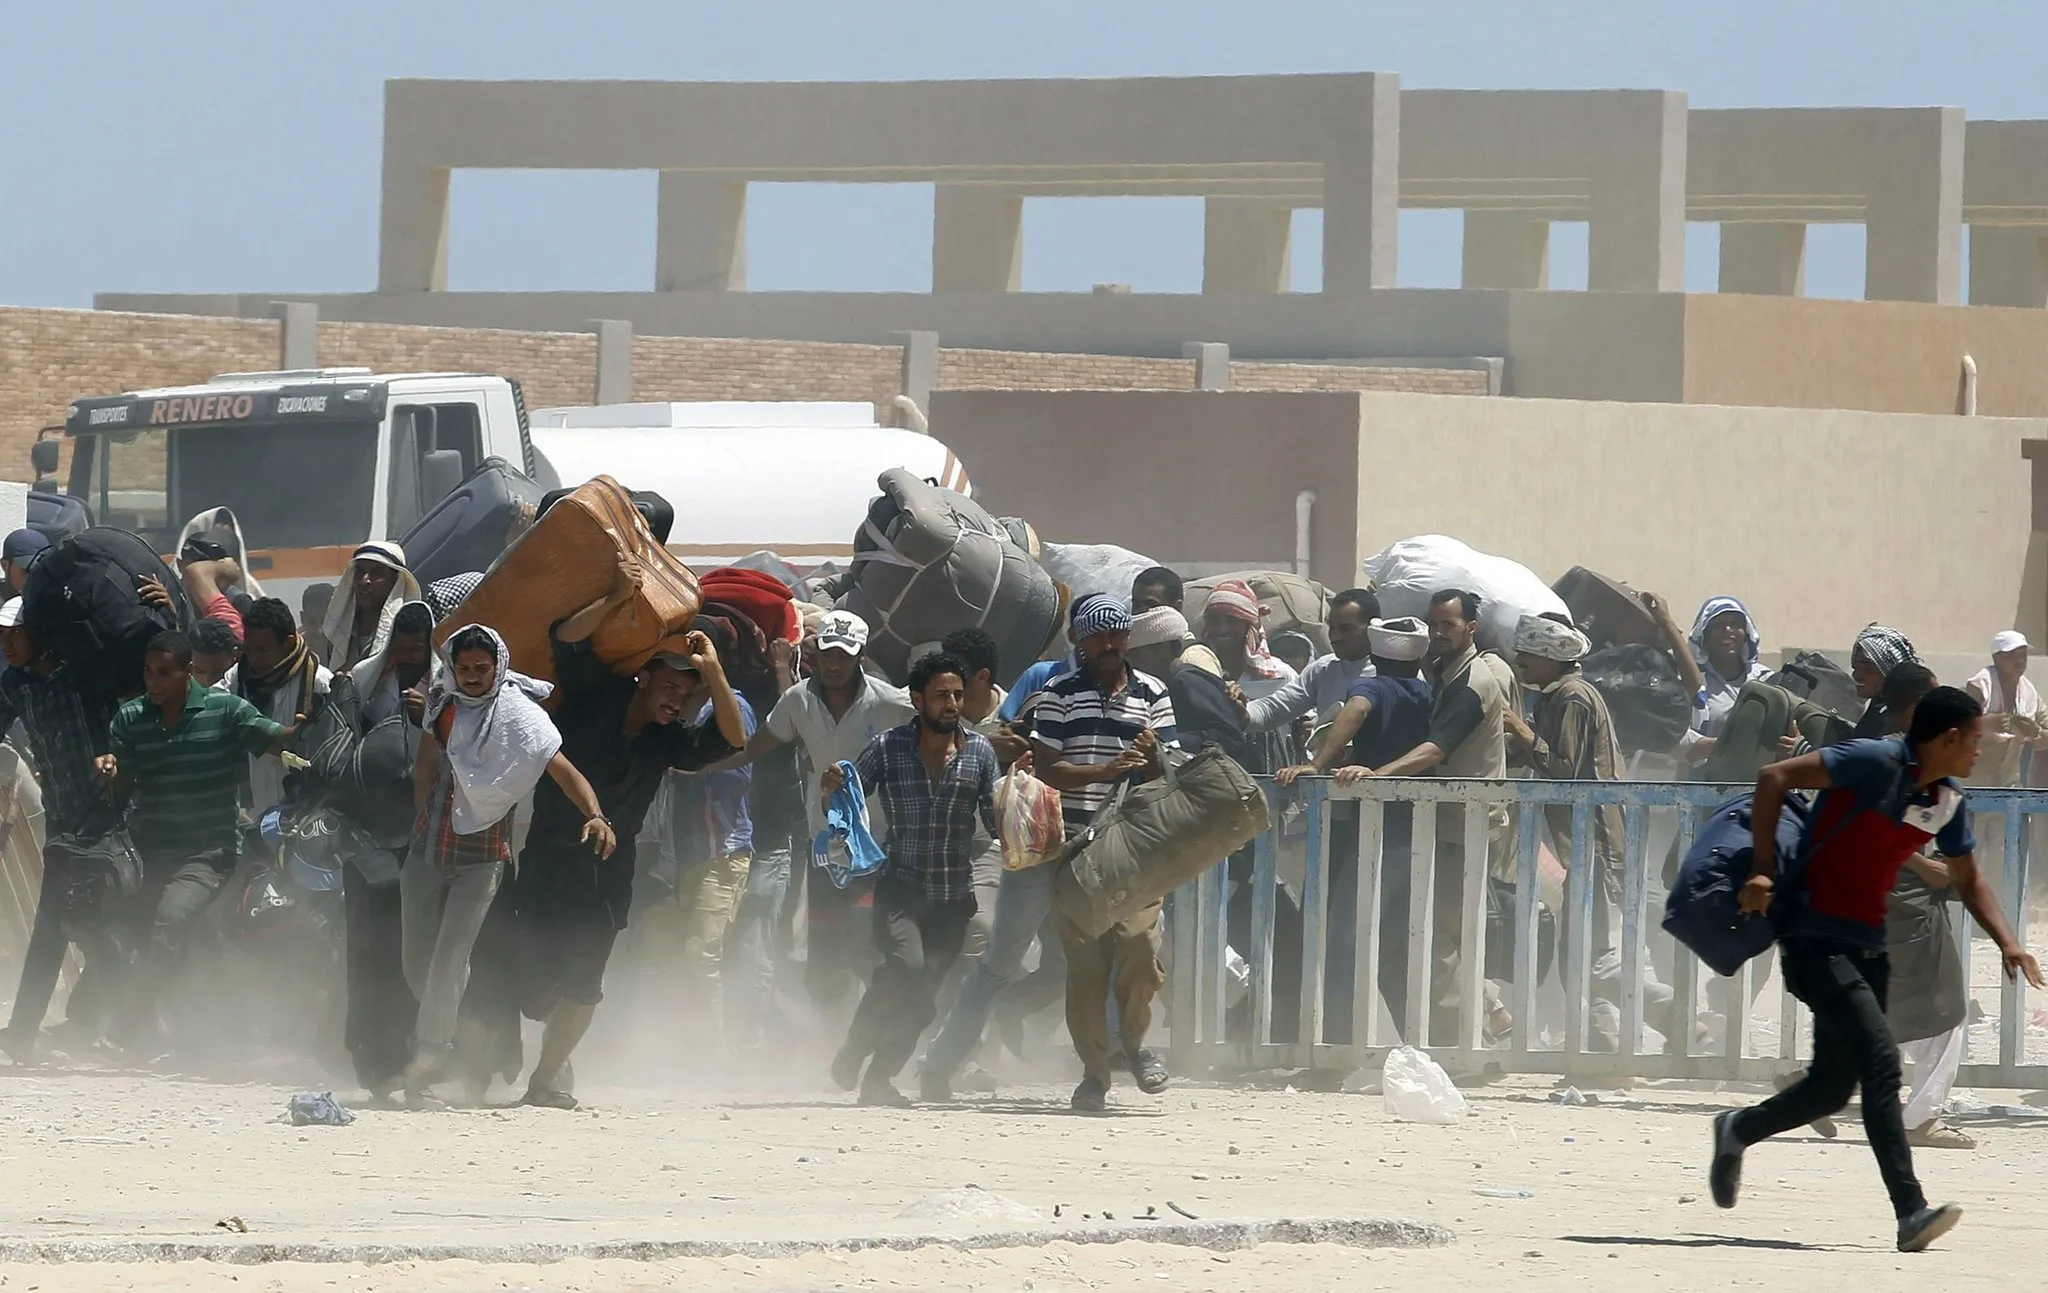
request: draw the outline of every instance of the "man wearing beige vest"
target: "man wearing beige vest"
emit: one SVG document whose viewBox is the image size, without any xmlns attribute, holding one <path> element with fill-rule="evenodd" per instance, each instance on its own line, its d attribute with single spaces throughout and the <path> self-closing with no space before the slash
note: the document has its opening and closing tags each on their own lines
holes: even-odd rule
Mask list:
<svg viewBox="0 0 2048 1293">
<path fill-rule="evenodd" d="M 1412 751 L 1375 770 L 1377 777 L 1506 778 L 1505 713 L 1513 702 L 1515 687 L 1511 667 L 1497 655 L 1479 653 L 1476 643 L 1481 598 L 1470 591 L 1451 589 L 1434 594 L 1426 617 L 1431 641 L 1425 673 L 1435 691 L 1429 737 Z M 1458 976 L 1465 905 L 1465 804 L 1449 800 L 1439 805 L 1437 813 L 1432 922 L 1430 1010 L 1427 1045 L 1453 1045 L 1460 1003 Z M 1489 871 L 1498 879 L 1512 879 L 1506 807 L 1495 804 L 1487 809 L 1488 839 L 1478 846 L 1487 848 Z M 1489 984 L 1486 990 L 1487 1037 L 1504 1038 L 1513 1021 Z M 1404 1038 L 1420 1030 L 1407 1027 Z"/>
</svg>

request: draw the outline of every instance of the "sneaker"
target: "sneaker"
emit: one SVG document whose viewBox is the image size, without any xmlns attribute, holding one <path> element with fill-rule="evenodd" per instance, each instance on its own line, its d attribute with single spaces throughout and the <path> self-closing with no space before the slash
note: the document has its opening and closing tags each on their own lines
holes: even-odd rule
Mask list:
<svg viewBox="0 0 2048 1293">
<path fill-rule="evenodd" d="M 926 1069 L 920 1074 L 918 1099 L 925 1103 L 947 1104 L 955 1102 L 955 1095 L 946 1077 L 933 1069 Z"/>
<path fill-rule="evenodd" d="M 1900 1252 L 1920 1252 L 1960 1223 L 1963 1214 L 1960 1205 L 1945 1204 L 1938 1207 L 1924 1207 L 1899 1221 L 1897 1247 Z"/>
<path fill-rule="evenodd" d="M 1129 1067 L 1135 1081 L 1141 1091 L 1149 1095 L 1157 1095 L 1165 1091 L 1169 1084 L 1169 1075 L 1163 1063 L 1154 1051 L 1140 1048 L 1131 1058 Z"/>
<path fill-rule="evenodd" d="M 1715 1204 L 1723 1209 L 1735 1207 L 1740 1188 L 1742 1156 L 1746 1147 L 1734 1134 L 1735 1111 L 1726 1111 L 1716 1115 L 1713 1121 L 1713 1155 L 1710 1167 L 1710 1187 Z"/>
<path fill-rule="evenodd" d="M 852 1091 L 860 1084 L 861 1071 L 867 1058 L 843 1047 L 833 1058 L 830 1071 L 833 1082 L 842 1090 Z"/>
<path fill-rule="evenodd" d="M 1912 1147 L 1960 1150 L 1972 1150 L 1978 1146 L 1973 1137 L 1947 1124 L 1941 1118 L 1936 1118 L 1908 1130 L 1908 1142 Z"/>
<path fill-rule="evenodd" d="M 1087 1075 L 1076 1088 L 1070 1099 L 1070 1106 L 1075 1112 L 1098 1113 L 1106 1111 L 1107 1088 L 1103 1080 Z"/>
<path fill-rule="evenodd" d="M 862 1085 L 856 1101 L 863 1106 L 897 1108 L 910 1108 L 914 1102 L 891 1083 L 884 1081 L 877 1083 L 871 1082 Z"/>
</svg>

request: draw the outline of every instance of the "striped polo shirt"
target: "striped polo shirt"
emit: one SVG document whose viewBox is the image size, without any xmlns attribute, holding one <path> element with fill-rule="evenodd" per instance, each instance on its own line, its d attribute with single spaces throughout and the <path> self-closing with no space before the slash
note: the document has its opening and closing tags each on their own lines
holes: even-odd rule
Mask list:
<svg viewBox="0 0 2048 1293">
<path fill-rule="evenodd" d="M 1167 688 L 1157 678 L 1127 667 L 1125 686 L 1107 695 L 1084 669 L 1055 680 L 1044 692 L 1036 710 L 1033 739 L 1058 753 L 1063 761 L 1092 766 L 1110 763 L 1135 743 L 1139 733 L 1150 727 L 1163 747 L 1176 747 L 1175 720 Z M 1085 826 L 1115 788 L 1111 783 L 1094 783 L 1061 793 L 1064 820 L 1070 833 Z"/>
<path fill-rule="evenodd" d="M 159 707 L 144 694 L 123 704 L 109 728 L 109 748 L 133 786 L 130 830 L 137 849 L 148 857 L 189 857 L 219 849 L 232 859 L 239 852 L 238 797 L 248 757 L 263 753 L 283 729 L 244 699 L 191 682 L 182 716 L 175 727 L 165 728 Z"/>
</svg>

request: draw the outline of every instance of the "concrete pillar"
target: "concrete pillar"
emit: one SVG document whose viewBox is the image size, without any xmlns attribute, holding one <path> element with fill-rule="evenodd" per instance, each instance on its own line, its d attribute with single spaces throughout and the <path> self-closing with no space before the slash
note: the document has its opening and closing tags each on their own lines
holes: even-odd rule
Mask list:
<svg viewBox="0 0 2048 1293">
<path fill-rule="evenodd" d="M 447 281 L 449 168 L 410 164 L 387 137 L 381 203 L 378 292 L 387 293 L 445 292 Z"/>
<path fill-rule="evenodd" d="M 1210 197 L 1205 200 L 1203 293 L 1208 294 L 1269 294 L 1291 291 L 1291 249 L 1292 209 L 1284 205 L 1248 198 Z"/>
<path fill-rule="evenodd" d="M 279 367 L 284 370 L 308 370 L 320 367 L 317 344 L 318 304 L 307 302 L 273 302 L 271 315 L 281 321 Z"/>
<path fill-rule="evenodd" d="M 1718 292 L 1726 293 L 1803 296 L 1806 226 L 1802 223 L 1723 223 L 1720 227 Z"/>
<path fill-rule="evenodd" d="M 2038 226 L 1970 226 L 1969 263 L 1970 267 L 1969 304 L 2038 308 L 2048 307 L 2048 229 Z"/>
<path fill-rule="evenodd" d="M 980 188 L 942 185 L 935 185 L 932 292 L 1015 292 L 1020 289 L 1022 198 Z"/>
<path fill-rule="evenodd" d="M 588 326 L 597 338 L 594 381 L 594 404 L 630 403 L 632 395 L 632 355 L 635 329 L 629 320 L 592 320 Z"/>
<path fill-rule="evenodd" d="M 921 414 L 929 415 L 930 395 L 938 380 L 940 364 L 939 334 L 934 331 L 905 331 L 891 334 L 902 347 L 900 385 L 901 393 L 916 404 Z M 885 420 L 890 411 L 883 410 Z"/>
<path fill-rule="evenodd" d="M 1397 285 L 1397 254 L 1400 104 L 1399 77 L 1377 72 L 1370 79 L 1369 98 L 1358 105 L 1336 131 L 1342 151 L 1327 158 L 1324 165 L 1323 292 L 1356 292 Z"/>
<path fill-rule="evenodd" d="M 1470 289 L 1547 289 L 1549 285 L 1549 258 L 1550 222 L 1511 211 L 1468 210 L 1464 213 L 1461 286 Z"/>
<path fill-rule="evenodd" d="M 1194 389 L 1204 391 L 1226 391 L 1230 385 L 1230 351 L 1227 343 L 1191 343 L 1183 344 L 1183 356 L 1195 363 Z"/>
<path fill-rule="evenodd" d="M 656 286 L 657 291 L 745 291 L 746 182 L 687 172 L 662 171 L 659 176 L 657 201 Z"/>
<path fill-rule="evenodd" d="M 1866 215 L 1866 299 L 1960 303 L 1961 223 L 1965 116 L 1959 107 L 1914 112 L 1912 122 L 1895 136 L 1901 146 L 1873 176 Z"/>
<path fill-rule="evenodd" d="M 1640 93 L 1641 107 L 1627 116 L 1626 125 L 1602 152 L 1601 162 L 1589 183 L 1588 244 L 1588 289 L 1635 292 L 1682 292 L 1684 288 L 1685 190 L 1688 137 L 1686 96 L 1680 92 L 1650 91 Z"/>
</svg>

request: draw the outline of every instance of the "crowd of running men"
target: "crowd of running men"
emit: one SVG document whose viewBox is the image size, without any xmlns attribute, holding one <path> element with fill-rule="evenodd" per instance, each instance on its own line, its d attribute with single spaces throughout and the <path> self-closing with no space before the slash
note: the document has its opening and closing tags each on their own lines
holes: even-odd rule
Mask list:
<svg viewBox="0 0 2048 1293">
<path fill-rule="evenodd" d="M 1082 1073 L 1071 1106 L 1101 1111 L 1119 1070 L 1149 1094 L 1170 1080 L 1147 1036 L 1165 977 L 1157 903 L 1099 935 L 1082 930 L 1055 902 L 1054 865 L 1006 867 L 994 808 L 999 780 L 1019 766 L 1059 793 L 1067 832 L 1084 828 L 1120 783 L 1160 777 L 1170 761 L 1214 745 L 1284 788 L 1302 776 L 1617 779 L 1630 773 L 1604 699 L 1578 671 L 1591 643 L 1565 616 L 1524 617 L 1504 655 L 1478 649 L 1479 597 L 1443 589 L 1422 619 L 1385 619 L 1371 589 L 1343 590 L 1329 602 L 1327 655 L 1268 638 L 1260 599 L 1238 581 L 1212 589 L 1192 625 L 1174 572 L 1146 570 L 1128 593 L 1075 599 L 1063 655 L 1020 670 L 975 626 L 918 649 L 903 688 L 866 667 L 867 624 L 850 612 L 803 606 L 801 642 L 763 641 L 746 626 L 708 615 L 621 677 L 590 653 L 590 636 L 638 587 L 640 569 L 622 558 L 610 589 L 550 628 L 552 683 L 516 672 L 499 632 L 458 618 L 473 576 L 422 589 L 394 543 L 358 547 L 343 585 L 300 606 L 239 595 L 243 572 L 223 550 L 188 550 L 179 571 L 198 626 L 150 641 L 139 695 L 108 699 L 88 691 L 22 625 L 19 600 L 0 606 L 0 721 L 20 728 L 37 774 L 48 844 L 41 900 L 3 1049 L 22 1064 L 35 1060 L 61 964 L 74 944 L 85 962 L 54 1044 L 151 1063 L 189 1042 L 165 1001 L 218 894 L 294 840 L 321 834 L 340 863 L 345 988 L 336 1025 L 369 1095 L 433 1108 L 450 1082 L 481 1099 L 495 1075 L 525 1076 L 524 1104 L 574 1108 L 570 1058 L 594 1020 L 620 934 L 676 939 L 687 983 L 715 989 L 709 1032 L 739 1065 L 775 1049 L 775 977 L 801 908 L 804 987 L 823 1016 L 845 1026 L 828 1073 L 865 1104 L 909 1104 L 896 1082 L 924 1046 L 916 1098 L 946 1102 L 994 1037 L 1022 1053 L 1027 1020 L 1060 1002 Z M 2041 982 L 1979 874 L 1963 788 L 1985 747 L 2003 784 L 2048 728 L 2018 634 L 2000 634 L 1989 666 L 1962 689 L 1939 686 L 1903 634 L 1874 626 L 1858 638 L 1850 668 L 1867 708 L 1848 742 L 1802 751 L 1794 732 L 1757 785 L 1757 820 L 1794 791 L 1815 795 L 1782 950 L 1786 981 L 1816 1019 L 1812 1067 L 1773 1099 L 1715 1122 L 1714 1196 L 1733 1205 L 1743 1149 L 1790 1127 L 1828 1119 L 1855 1091 L 1908 1248 L 1946 1230 L 1956 1214 L 1929 1207 L 1912 1174 L 1909 1144 L 1956 1146 L 1934 1100 L 1912 1124 L 1903 1113 L 1887 918 L 1912 884 L 1960 897 L 2016 974 Z M 1505 812 L 1469 841 L 1462 804 L 1440 809 L 1433 859 L 1411 859 L 1406 812 L 1387 812 L 1379 990 L 1399 1021 L 1408 998 L 1405 919 L 1411 872 L 1437 887 L 1428 1012 L 1401 1032 L 1426 1042 L 1455 1024 L 1465 849 L 1500 860 Z M 1696 708 L 1675 775 L 1708 760 L 1743 683 L 1760 675 L 1758 631 L 1739 601 L 1712 599 L 1686 634 L 1652 601 Z M 1327 1041 L 1348 1042 L 1358 822 L 1338 813 L 1331 853 Z M 1622 831 L 1595 813 L 1594 1032 L 1614 1044 Z M 872 879 L 843 884 L 811 864 L 812 842 L 873 814 L 882 862 Z M 81 899 L 83 857 L 105 862 L 109 837 L 131 850 L 138 873 Z M 1960 1047 L 1920 1047 L 1913 1088 L 1946 1091 Z M 1249 947 L 1248 854 L 1232 859 L 1231 943 Z M 1768 908 L 1779 872 L 1765 832 L 1744 903 Z M 26 531 L 7 539 L 7 575 L 17 592 L 41 545 Z M 1296 1029 L 1295 995 L 1276 955 L 1272 1029 Z M 1668 1034 L 1670 989 L 1648 983 L 1645 1018 Z M 1486 1035 L 1500 1041 L 1517 1025 L 1489 985 Z M 531 1065 L 520 1047 L 521 1018 L 543 1025 Z M 144 579 L 138 595 L 167 608 L 171 591 Z M 1962 1025 L 1935 1010 L 1942 1040 Z"/>
</svg>

